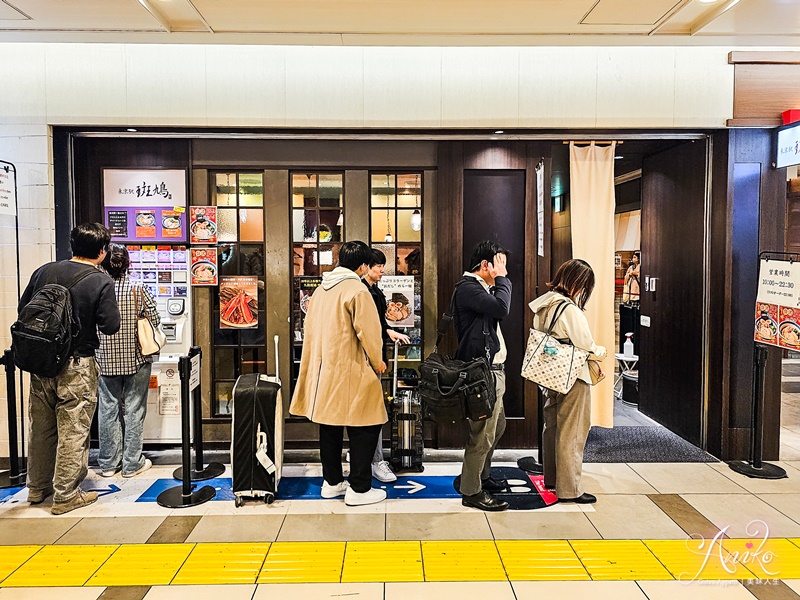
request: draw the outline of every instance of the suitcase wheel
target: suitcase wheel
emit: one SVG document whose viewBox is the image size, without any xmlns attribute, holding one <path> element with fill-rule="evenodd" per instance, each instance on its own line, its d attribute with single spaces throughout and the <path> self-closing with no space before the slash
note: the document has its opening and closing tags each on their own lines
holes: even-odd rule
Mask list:
<svg viewBox="0 0 800 600">
<path fill-rule="evenodd" d="M 264 503 L 267 504 L 272 504 L 274 501 L 274 496 L 270 494 L 266 494 L 264 498 Z"/>
<path fill-rule="evenodd" d="M 244 505 L 244 501 L 243 497 L 239 496 L 236 496 L 235 499 L 235 507 L 237 507 L 238 508 L 243 506 Z"/>
<path fill-rule="evenodd" d="M 423 465 L 418 465 L 415 470 L 420 473 L 422 473 L 423 472 L 425 468 Z"/>
</svg>

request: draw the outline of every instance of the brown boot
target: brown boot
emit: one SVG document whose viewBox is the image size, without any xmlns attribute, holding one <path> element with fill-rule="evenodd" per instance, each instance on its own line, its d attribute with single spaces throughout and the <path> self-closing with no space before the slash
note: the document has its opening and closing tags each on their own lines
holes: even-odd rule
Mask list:
<svg viewBox="0 0 800 600">
<path fill-rule="evenodd" d="M 27 499 L 29 503 L 33 505 L 42 503 L 46 498 L 53 494 L 53 488 L 51 487 L 44 490 L 33 490 L 29 488 L 28 495 Z"/>
<path fill-rule="evenodd" d="M 54 502 L 51 511 L 52 515 L 59 515 L 64 514 L 73 510 L 87 506 L 97 501 L 98 497 L 97 492 L 91 491 L 84 491 L 79 489 L 77 494 L 71 499 L 65 502 Z"/>
</svg>

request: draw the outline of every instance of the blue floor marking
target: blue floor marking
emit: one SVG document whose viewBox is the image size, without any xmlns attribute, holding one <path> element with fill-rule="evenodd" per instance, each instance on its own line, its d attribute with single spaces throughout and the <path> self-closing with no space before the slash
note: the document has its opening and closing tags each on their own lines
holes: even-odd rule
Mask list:
<svg viewBox="0 0 800 600">
<path fill-rule="evenodd" d="M 395 484 L 384 484 L 373 479 L 373 487 L 385 489 L 389 499 L 461 498 L 453 486 L 453 476 L 399 476 Z M 320 500 L 322 477 L 283 477 L 281 480 L 276 500 Z M 217 492 L 214 501 L 231 501 L 235 498 L 232 488 L 232 480 L 228 478 L 217 478 L 195 483 L 198 487 L 209 485 L 215 488 Z M 165 490 L 180 484 L 176 479 L 158 479 L 135 502 L 155 502 L 159 494 Z"/>
<path fill-rule="evenodd" d="M 229 478 L 215 478 L 204 481 L 193 482 L 194 489 L 199 489 L 205 486 L 213 486 L 216 490 L 216 496 L 212 499 L 215 501 L 233 501 L 235 497 L 232 490 L 232 480 Z M 159 479 L 154 482 L 135 502 L 156 502 L 158 496 L 164 491 L 173 487 L 182 485 L 180 481 L 173 479 Z"/>
<path fill-rule="evenodd" d="M 0 504 L 1 504 L 7 501 L 13 496 L 23 489 L 24 489 L 24 486 L 15 487 L 7 488 L 0 489 Z"/>
</svg>

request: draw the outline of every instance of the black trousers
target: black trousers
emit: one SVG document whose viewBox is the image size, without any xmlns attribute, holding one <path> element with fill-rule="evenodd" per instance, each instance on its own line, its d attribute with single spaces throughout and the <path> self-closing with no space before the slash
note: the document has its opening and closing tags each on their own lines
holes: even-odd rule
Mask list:
<svg viewBox="0 0 800 600">
<path fill-rule="evenodd" d="M 372 486 L 372 460 L 382 425 L 358 427 L 347 426 L 350 452 L 350 474 L 348 479 L 350 486 L 355 492 L 362 493 L 369 491 Z M 342 468 L 342 457 L 344 426 L 336 426 L 320 424 L 320 455 L 323 471 L 323 478 L 329 485 L 335 485 L 340 483 L 344 480 Z"/>
</svg>

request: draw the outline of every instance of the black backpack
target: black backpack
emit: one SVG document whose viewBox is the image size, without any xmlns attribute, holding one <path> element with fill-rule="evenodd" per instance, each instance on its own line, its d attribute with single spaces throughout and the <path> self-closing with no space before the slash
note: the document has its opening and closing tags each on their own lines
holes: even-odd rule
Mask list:
<svg viewBox="0 0 800 600">
<path fill-rule="evenodd" d="M 16 322 L 11 326 L 12 350 L 16 366 L 22 370 L 44 377 L 54 377 L 61 373 L 72 354 L 72 345 L 80 330 L 80 323 L 74 319 L 70 289 L 82 280 L 96 271 L 96 269 L 87 269 L 77 274 L 67 284 L 49 283 L 36 290 L 31 299 L 22 309 Z"/>
</svg>

